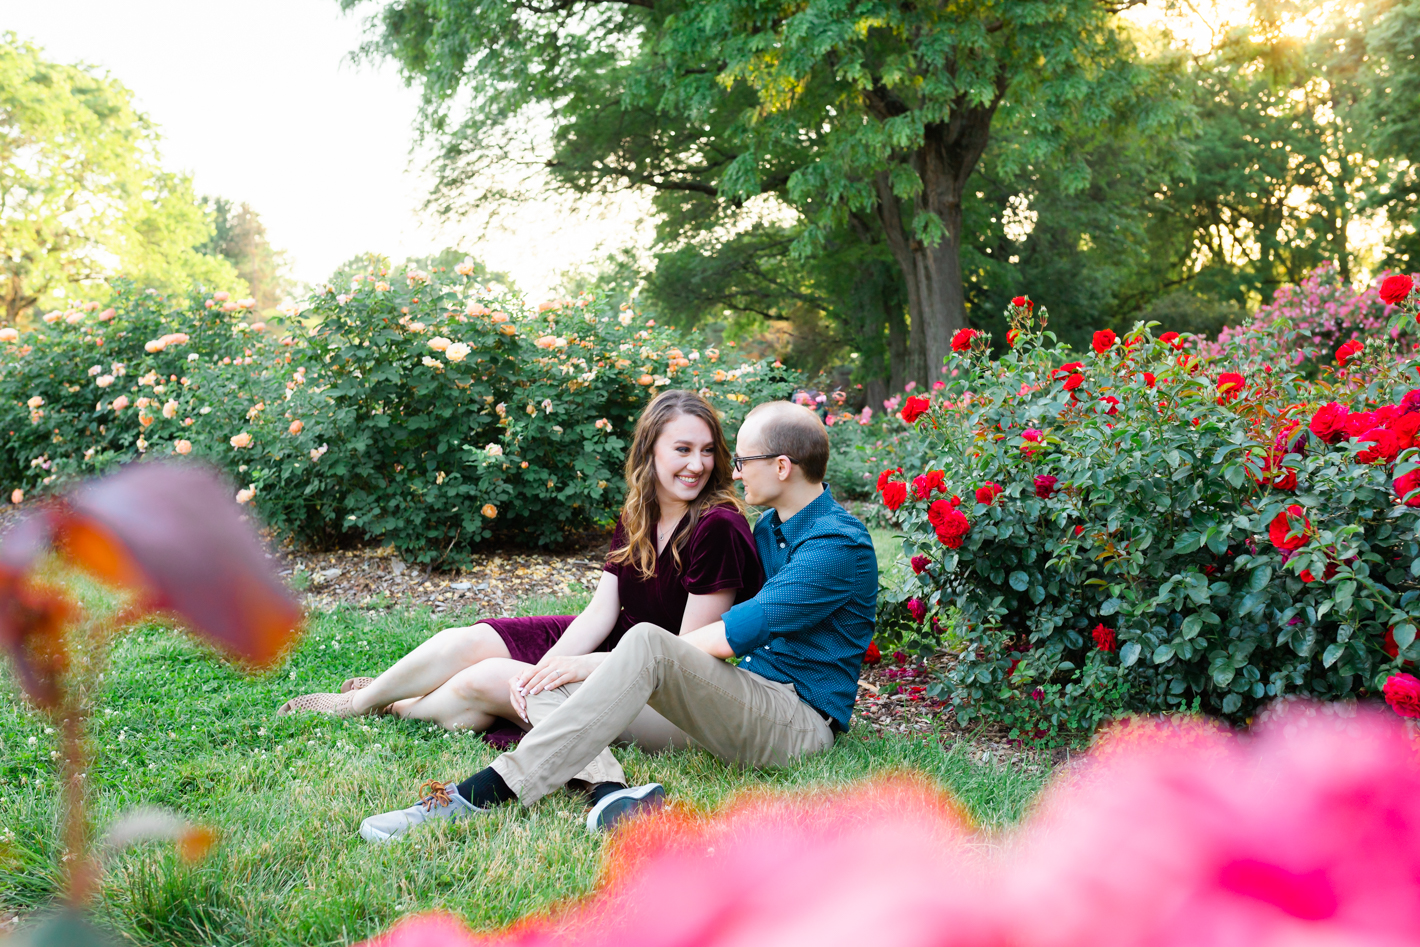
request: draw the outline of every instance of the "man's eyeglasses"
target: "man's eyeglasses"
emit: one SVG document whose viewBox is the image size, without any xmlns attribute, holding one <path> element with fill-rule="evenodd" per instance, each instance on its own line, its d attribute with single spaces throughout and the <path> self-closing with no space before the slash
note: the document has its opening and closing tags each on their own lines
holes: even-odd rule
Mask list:
<svg viewBox="0 0 1420 947">
<path fill-rule="evenodd" d="M 743 466 L 745 462 L 764 459 L 775 459 L 779 457 L 784 457 L 794 464 L 798 464 L 797 460 L 785 454 L 763 454 L 743 457 L 736 455 L 732 456 L 731 460 L 735 470 L 741 472 L 743 471 Z"/>
</svg>

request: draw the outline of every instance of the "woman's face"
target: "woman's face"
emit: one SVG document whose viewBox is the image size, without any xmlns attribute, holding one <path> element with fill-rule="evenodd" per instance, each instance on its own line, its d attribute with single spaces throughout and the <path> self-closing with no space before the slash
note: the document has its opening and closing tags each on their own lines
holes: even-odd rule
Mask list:
<svg viewBox="0 0 1420 947">
<path fill-rule="evenodd" d="M 653 454 L 658 498 L 662 504 L 687 503 L 696 499 L 710 479 L 714 467 L 715 447 L 710 427 L 702 419 L 689 415 L 679 415 L 665 425 L 656 440 Z"/>
</svg>

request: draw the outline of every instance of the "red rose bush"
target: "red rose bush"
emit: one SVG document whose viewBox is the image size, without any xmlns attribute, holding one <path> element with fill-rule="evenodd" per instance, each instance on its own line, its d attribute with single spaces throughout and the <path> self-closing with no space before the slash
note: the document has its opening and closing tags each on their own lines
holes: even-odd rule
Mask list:
<svg viewBox="0 0 1420 947">
<path fill-rule="evenodd" d="M 1013 306 L 1008 313 L 1016 342 L 992 360 L 988 344 L 948 357 L 948 388 L 935 397 L 932 420 L 915 425 L 933 486 L 905 490 L 925 469 L 892 474 L 903 492 L 884 496 L 904 534 L 906 554 L 930 557 L 933 568 L 901 575 L 902 587 L 885 592 L 881 620 L 888 638 L 896 622 L 926 629 L 902 611 L 908 598 L 949 628 L 959 657 L 933 692 L 951 701 L 960 722 L 995 719 L 1024 737 L 1093 726 L 1121 712 L 1199 710 L 1242 721 L 1268 701 L 1298 694 L 1328 701 L 1362 695 L 1381 700 L 1387 682 L 1420 652 L 1420 359 L 1384 334 L 1312 378 L 1291 368 L 1284 353 L 1300 340 L 1284 336 L 1275 350 L 1238 344 L 1235 357 L 1206 351 L 1197 339 L 1140 325 L 1122 334 L 1099 332 L 1083 358 L 1047 341 L 1044 309 Z M 1418 294 L 1398 284 L 1380 289 L 1404 319 L 1414 322 Z"/>
</svg>

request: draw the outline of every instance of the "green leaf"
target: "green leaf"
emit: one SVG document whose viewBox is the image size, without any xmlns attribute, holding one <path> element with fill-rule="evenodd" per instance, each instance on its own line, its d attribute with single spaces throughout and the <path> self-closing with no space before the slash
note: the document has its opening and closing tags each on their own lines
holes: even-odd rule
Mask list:
<svg viewBox="0 0 1420 947">
<path fill-rule="evenodd" d="M 1415 641 L 1417 630 L 1415 625 L 1410 623 L 1402 623 L 1395 626 L 1392 633 L 1396 646 L 1400 649 L 1408 648 Z"/>
<path fill-rule="evenodd" d="M 1136 663 L 1142 650 L 1140 644 L 1136 641 L 1131 641 L 1125 643 L 1120 649 L 1120 662 L 1123 667 L 1130 667 Z"/>
<path fill-rule="evenodd" d="M 1338 642 L 1330 645 L 1326 648 L 1323 654 L 1322 659 L 1323 666 L 1329 668 L 1338 660 L 1345 651 L 1346 645 Z"/>
<path fill-rule="evenodd" d="M 1182 636 L 1186 639 L 1192 639 L 1201 631 L 1203 624 L 1203 617 L 1199 614 L 1195 613 L 1186 617 L 1182 624 L 1181 631 Z"/>
<path fill-rule="evenodd" d="M 1152 656 L 1152 660 L 1154 664 L 1161 664 L 1174 657 L 1175 653 L 1174 648 L 1168 644 L 1164 644 L 1157 647 Z"/>
<path fill-rule="evenodd" d="M 1030 580 L 1028 574 L 1023 571 L 1017 570 L 1010 573 L 1009 580 L 1010 586 L 1017 591 L 1025 591 L 1029 586 Z"/>
<path fill-rule="evenodd" d="M 1100 607 L 1098 614 L 1101 616 L 1110 616 L 1118 613 L 1122 605 L 1122 601 L 1116 597 L 1111 597 L 1103 602 Z"/>
</svg>

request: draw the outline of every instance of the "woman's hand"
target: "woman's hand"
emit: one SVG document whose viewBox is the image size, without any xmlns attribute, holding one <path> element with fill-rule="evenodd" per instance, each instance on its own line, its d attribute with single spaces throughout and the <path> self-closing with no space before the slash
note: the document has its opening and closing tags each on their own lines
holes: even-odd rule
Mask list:
<svg viewBox="0 0 1420 947">
<path fill-rule="evenodd" d="M 530 722 L 526 713 L 526 698 L 546 690 L 551 690 L 569 683 L 585 680 L 605 660 L 606 652 L 582 655 L 547 655 L 537 664 L 510 680 L 510 702 L 523 721 Z"/>
</svg>

